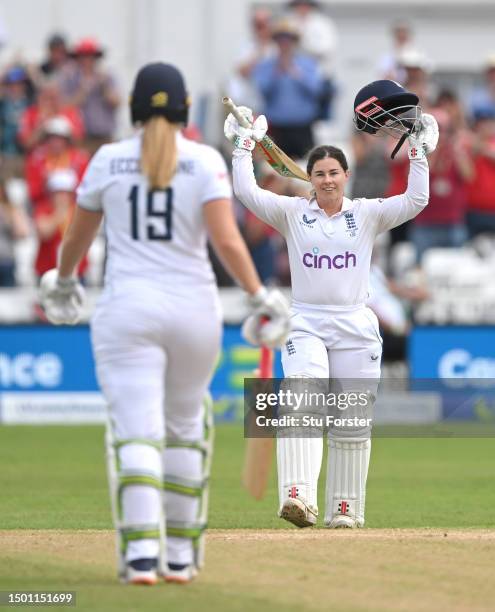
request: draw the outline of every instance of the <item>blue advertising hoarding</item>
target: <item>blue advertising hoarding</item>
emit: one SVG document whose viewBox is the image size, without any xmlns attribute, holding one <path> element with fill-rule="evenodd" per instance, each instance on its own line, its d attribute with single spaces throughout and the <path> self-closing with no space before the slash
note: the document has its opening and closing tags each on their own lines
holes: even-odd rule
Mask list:
<svg viewBox="0 0 495 612">
<path fill-rule="evenodd" d="M 443 418 L 461 420 L 467 419 L 495 423 L 495 326 L 451 326 L 443 327 L 425 326 L 413 328 L 409 341 L 409 358 L 411 386 L 414 390 L 422 390 L 435 391 L 441 394 L 443 407 Z"/>
<path fill-rule="evenodd" d="M 74 421 L 94 418 L 96 412 L 100 414 L 99 420 L 104 420 L 104 402 L 99 391 L 91 349 L 89 327 L 85 325 L 72 327 L 41 325 L 18 325 L 0 327 L 0 404 L 3 420 L 13 422 L 24 419 L 35 423 L 52 413 L 54 423 L 59 418 L 64 405 L 68 405 Z M 210 389 L 214 398 L 217 418 L 223 420 L 238 420 L 242 414 L 243 382 L 245 377 L 253 377 L 259 362 L 259 349 L 247 346 L 241 335 L 239 326 L 225 326 L 222 350 Z M 275 361 L 275 376 L 281 376 L 280 358 L 277 354 Z"/>
</svg>

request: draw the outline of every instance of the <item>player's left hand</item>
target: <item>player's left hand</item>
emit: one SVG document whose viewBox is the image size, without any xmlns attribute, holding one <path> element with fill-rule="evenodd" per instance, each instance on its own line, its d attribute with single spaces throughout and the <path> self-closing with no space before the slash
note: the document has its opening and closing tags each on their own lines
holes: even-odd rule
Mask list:
<svg viewBox="0 0 495 612">
<path fill-rule="evenodd" d="M 50 322 L 57 325 L 68 324 L 72 325 L 78 322 L 81 316 L 85 300 L 85 293 L 83 287 L 76 279 L 71 277 L 65 278 L 60 278 L 57 269 L 52 269 L 41 276 L 40 287 L 40 303 L 47 317 Z"/>
<path fill-rule="evenodd" d="M 242 335 L 249 343 L 258 346 L 264 346 L 268 348 L 278 348 L 285 342 L 290 331 L 290 313 L 287 301 L 281 292 L 277 289 L 268 290 L 263 286 L 254 297 L 251 298 L 251 302 L 255 310 L 245 321 L 242 327 Z"/>
<path fill-rule="evenodd" d="M 439 138 L 439 131 L 438 124 L 434 116 L 423 112 L 420 119 L 420 126 L 418 130 L 409 137 L 409 159 L 421 159 L 426 155 L 431 153 L 436 149 Z"/>
<path fill-rule="evenodd" d="M 224 133 L 227 139 L 231 141 L 237 147 L 251 150 L 255 147 L 255 142 L 260 142 L 266 134 L 268 127 L 266 117 L 262 114 L 253 121 L 253 113 L 251 109 L 247 107 L 242 106 L 238 108 L 240 112 L 250 124 L 249 128 L 241 126 L 235 116 L 231 112 L 227 117 L 224 124 Z"/>
</svg>

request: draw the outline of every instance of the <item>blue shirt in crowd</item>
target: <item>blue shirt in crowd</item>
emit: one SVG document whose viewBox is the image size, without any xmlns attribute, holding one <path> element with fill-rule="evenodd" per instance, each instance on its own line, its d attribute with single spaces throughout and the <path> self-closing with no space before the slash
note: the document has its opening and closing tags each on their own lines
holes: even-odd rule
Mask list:
<svg viewBox="0 0 495 612">
<path fill-rule="evenodd" d="M 253 69 L 252 78 L 262 95 L 265 103 L 264 112 L 269 122 L 278 125 L 306 125 L 312 123 L 317 116 L 319 108 L 318 103 L 322 85 L 322 80 L 317 63 L 311 57 L 301 54 L 295 54 L 293 60 L 293 66 L 295 74 L 278 71 L 278 57 L 271 57 L 258 63 Z"/>
</svg>

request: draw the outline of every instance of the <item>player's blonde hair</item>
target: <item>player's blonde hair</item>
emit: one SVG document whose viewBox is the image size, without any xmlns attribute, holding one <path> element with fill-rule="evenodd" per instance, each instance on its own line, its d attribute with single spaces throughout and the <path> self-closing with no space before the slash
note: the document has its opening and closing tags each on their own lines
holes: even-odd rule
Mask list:
<svg viewBox="0 0 495 612">
<path fill-rule="evenodd" d="M 141 158 L 141 169 L 143 173 L 147 178 L 151 189 L 165 189 L 170 183 L 176 171 L 178 154 L 176 143 L 176 133 L 179 125 L 168 121 L 164 116 L 153 116 L 145 122 L 142 139 Z"/>
</svg>

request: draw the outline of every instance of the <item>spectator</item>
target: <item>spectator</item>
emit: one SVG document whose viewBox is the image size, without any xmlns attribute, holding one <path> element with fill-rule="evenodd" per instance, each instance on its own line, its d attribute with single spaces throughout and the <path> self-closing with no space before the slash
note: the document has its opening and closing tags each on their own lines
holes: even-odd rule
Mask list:
<svg viewBox="0 0 495 612">
<path fill-rule="evenodd" d="M 478 110 L 482 113 L 489 107 L 495 107 L 495 53 L 487 58 L 484 70 L 484 85 L 473 92 L 469 106 L 469 110 L 470 118 L 474 120 Z"/>
<path fill-rule="evenodd" d="M 4 180 L 12 178 L 21 178 L 23 174 L 23 161 L 22 150 L 18 141 L 17 134 L 21 116 L 30 103 L 28 88 L 29 77 L 25 69 L 19 66 L 15 66 L 7 70 L 2 80 L 3 97 L 0 101 L 0 151 L 1 157 L 0 178 Z"/>
<path fill-rule="evenodd" d="M 465 223 L 466 201 L 466 182 L 473 174 L 472 164 L 466 146 L 466 142 L 462 142 L 462 133 L 456 129 L 451 119 L 447 113 L 439 109 L 431 109 L 439 125 L 440 137 L 438 147 L 431 155 L 429 159 L 430 177 L 430 194 L 428 206 L 414 219 L 410 228 L 410 237 L 416 249 L 418 264 L 427 249 L 434 247 L 461 247 L 467 240 L 467 231 Z"/>
<path fill-rule="evenodd" d="M 377 71 L 380 79 L 389 79 L 394 80 L 400 83 L 405 83 L 407 76 L 406 72 L 400 61 L 401 56 L 405 53 L 410 53 L 414 51 L 413 32 L 409 24 L 403 21 L 398 21 L 393 23 L 391 28 L 392 44 L 392 49 L 382 56 L 378 63 Z"/>
<path fill-rule="evenodd" d="M 471 151 L 474 166 L 473 175 L 467 186 L 467 197 L 468 203 L 467 224 L 470 238 L 484 232 L 495 233 L 495 106 L 490 105 L 486 107 L 477 107 L 474 113 L 474 130 Z"/>
<path fill-rule="evenodd" d="M 75 199 L 75 189 L 81 178 L 89 160 L 87 153 L 73 145 L 71 124 L 66 117 L 58 116 L 47 121 L 44 126 L 44 144 L 29 156 L 26 166 L 26 179 L 32 204 L 35 226 L 39 240 L 39 247 L 35 264 L 37 277 L 57 265 L 57 255 L 63 234 L 70 220 Z M 84 258 L 79 268 L 79 273 L 83 275 L 87 267 L 87 262 Z"/>
<path fill-rule="evenodd" d="M 273 38 L 278 46 L 276 55 L 260 62 L 253 68 L 253 78 L 264 98 L 264 111 L 269 123 L 269 132 L 276 142 L 289 156 L 302 159 L 314 144 L 312 126 L 318 116 L 322 80 L 315 60 L 307 55 L 300 53 L 297 49 L 300 36 L 296 27 L 289 20 L 282 20 L 275 26 L 273 33 Z"/>
<path fill-rule="evenodd" d="M 39 69 L 43 77 L 50 77 L 58 74 L 70 59 L 68 51 L 65 37 L 55 32 L 47 41 L 47 58 L 40 64 Z"/>
<path fill-rule="evenodd" d="M 413 92 L 418 96 L 420 105 L 426 113 L 433 96 L 431 80 L 430 81 L 431 64 L 427 57 L 420 51 L 413 49 L 407 49 L 402 52 L 398 59 L 400 66 L 403 68 L 405 75 L 404 85 L 407 90 Z"/>
<path fill-rule="evenodd" d="M 457 131 L 457 133 L 462 134 L 464 139 L 468 138 L 469 134 L 469 131 L 467 126 L 465 110 L 458 97 L 454 92 L 448 89 L 441 89 L 433 107 L 444 111 L 448 114 L 452 128 Z"/>
<path fill-rule="evenodd" d="M 318 64 L 322 74 L 322 84 L 318 118 L 324 120 L 331 118 L 331 104 L 336 91 L 336 86 L 333 73 L 338 39 L 337 29 L 332 19 L 322 12 L 320 4 L 314 0 L 292 0 L 288 5 L 290 10 L 289 17 L 298 27 L 301 36 L 300 43 L 301 51 L 312 57 Z"/>
<path fill-rule="evenodd" d="M 242 47 L 235 64 L 235 71 L 228 81 L 226 86 L 227 94 L 232 99 L 250 107 L 257 112 L 261 112 L 263 101 L 261 95 L 252 79 L 252 72 L 255 65 L 259 62 L 275 54 L 275 46 L 272 38 L 271 17 L 271 12 L 263 8 L 254 9 L 251 20 L 251 37 Z"/>
<path fill-rule="evenodd" d="M 114 77 L 108 72 L 101 69 L 99 63 L 105 53 L 97 41 L 91 38 L 85 38 L 78 43 L 71 55 L 77 61 L 73 64 L 68 65 L 61 71 L 60 82 L 62 93 L 68 106 L 79 106 L 83 116 L 85 132 L 84 146 L 91 155 L 102 145 L 112 141 L 116 125 L 116 110 L 120 103 L 120 99 Z"/>
<path fill-rule="evenodd" d="M 389 180 L 389 161 L 387 158 L 386 141 L 382 138 L 378 138 L 363 131 L 358 131 L 354 130 L 351 142 L 354 160 L 354 166 L 352 174 L 352 182 L 351 199 L 358 197 L 374 198 L 381 197 L 387 188 Z"/>
<path fill-rule="evenodd" d="M 79 141 L 83 138 L 84 132 L 84 127 L 81 113 L 77 107 L 73 106 L 67 106 L 63 104 L 59 85 L 54 79 L 48 79 L 41 84 L 39 88 L 36 103 L 25 110 L 21 117 L 18 135 L 19 141 L 27 152 L 40 144 L 44 135 L 43 126 L 48 119 L 58 116 L 63 116 L 67 118 L 71 125 L 73 139 Z"/>
<path fill-rule="evenodd" d="M 30 228 L 28 219 L 22 208 L 14 205 L 8 198 L 4 183 L 0 181 L 0 287 L 12 287 L 16 286 L 14 245 L 16 240 L 26 238 L 30 233 Z"/>
</svg>

